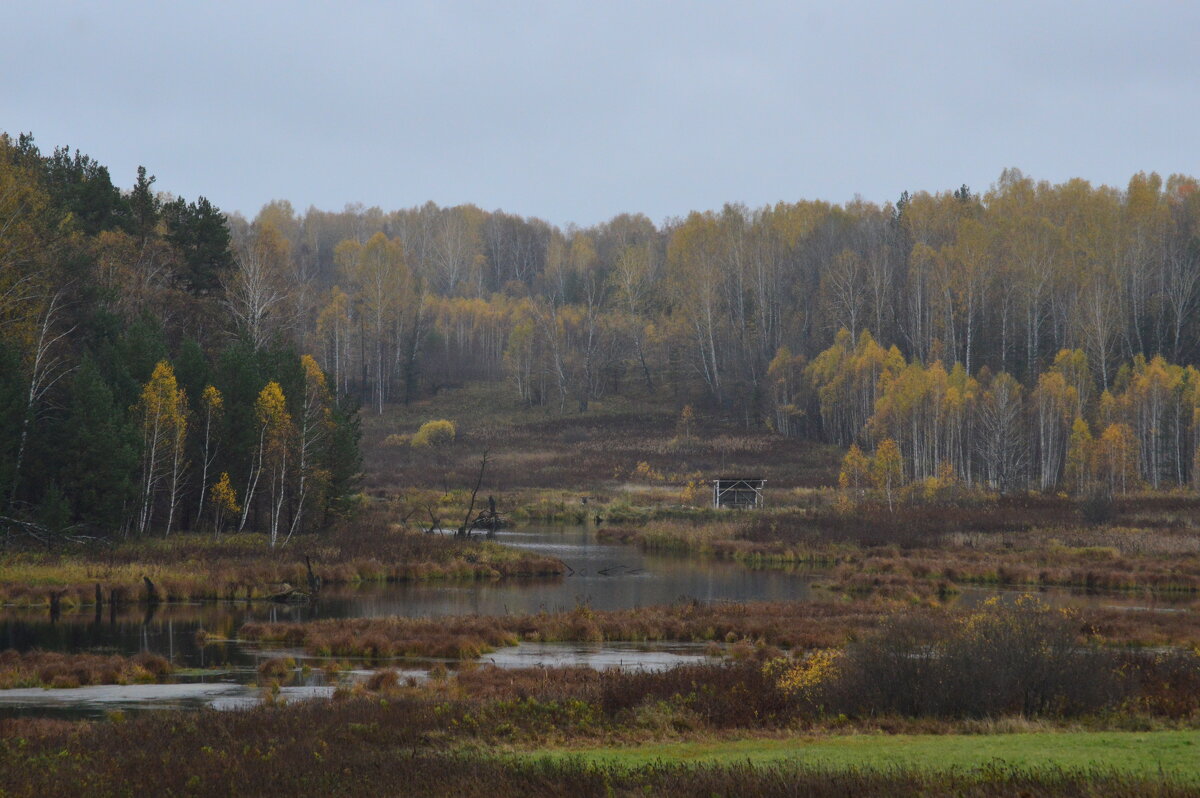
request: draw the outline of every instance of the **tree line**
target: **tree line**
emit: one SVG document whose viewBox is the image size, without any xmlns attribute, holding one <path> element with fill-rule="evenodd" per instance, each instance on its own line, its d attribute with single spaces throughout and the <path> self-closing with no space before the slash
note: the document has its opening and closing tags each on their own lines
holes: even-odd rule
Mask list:
<svg viewBox="0 0 1200 798">
<path fill-rule="evenodd" d="M 905 358 L 896 346 L 885 349 L 865 330 L 855 342 L 843 328 L 832 346 L 808 364 L 804 375 L 815 395 L 826 436 L 849 449 L 840 475 L 843 486 L 860 492 L 871 484 L 889 494 L 906 483 L 922 483 L 934 490 L 958 484 L 1006 492 L 1023 490 L 1122 493 L 1144 486 L 1154 489 L 1187 486 L 1200 479 L 1200 370 L 1138 355 L 1118 368 L 1107 388 L 1097 380 L 1084 350 L 1062 350 L 1029 389 L 1007 372 L 992 373 L 986 366 L 972 376 L 960 361 L 947 368 L 939 359 L 928 365 Z M 875 452 L 869 459 L 859 445 Z"/>
<path fill-rule="evenodd" d="M 379 412 L 387 405 L 474 379 L 504 380 L 520 400 L 557 411 L 585 411 L 590 401 L 615 393 L 657 392 L 737 414 L 749 424 L 768 422 L 787 434 L 822 434 L 817 417 L 793 405 L 793 361 L 806 363 L 828 347 L 843 327 L 855 338 L 862 332 L 920 362 L 960 362 L 970 375 L 985 367 L 1032 387 L 1062 349 L 1083 350 L 1097 384 L 1110 387 L 1122 362 L 1161 355 L 1174 363 L 1193 363 L 1200 353 L 1197 301 L 1200 297 L 1200 195 L 1193 177 L 1138 174 L 1122 190 L 1077 179 L 1054 185 L 1007 169 L 989 191 L 908 192 L 889 203 L 797 201 L 752 209 L 737 204 L 655 224 L 643 216 L 625 214 L 595 226 L 558 228 L 543 221 L 475 208 L 426 205 L 397 212 L 351 205 L 341 212 L 297 211 L 286 201 L 271 202 L 252 220 L 230 218 L 237 257 L 227 304 L 251 341 L 285 340 L 314 353 L 334 384 Z"/>
<path fill-rule="evenodd" d="M 133 188 L 123 191 L 113 184 L 107 169 L 86 155 L 61 147 L 44 156 L 29 135 L 0 136 L 0 526 L 8 535 L 20 530 L 97 535 L 160 535 L 190 528 L 264 531 L 273 544 L 297 532 L 318 529 L 346 505 L 359 467 L 357 404 L 338 394 L 315 359 L 303 353 L 302 343 L 282 337 L 253 339 L 231 313 L 230 294 L 240 263 L 225 215 L 203 197 L 191 202 L 155 191 L 153 177 L 140 167 Z"/>
</svg>

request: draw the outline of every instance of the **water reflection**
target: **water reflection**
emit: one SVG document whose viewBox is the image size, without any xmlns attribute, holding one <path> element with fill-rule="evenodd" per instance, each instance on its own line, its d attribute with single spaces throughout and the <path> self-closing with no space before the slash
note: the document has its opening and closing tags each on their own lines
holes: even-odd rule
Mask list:
<svg viewBox="0 0 1200 798">
<path fill-rule="evenodd" d="M 326 618 L 514 614 L 567 610 L 584 603 L 598 610 L 633 608 L 695 599 L 702 601 L 745 601 L 813 598 L 812 575 L 748 570 L 732 563 L 643 553 L 634 547 L 597 542 L 592 530 L 583 526 L 502 531 L 496 537 L 500 542 L 565 561 L 571 574 L 563 577 L 471 582 L 456 581 L 366 585 L 358 588 L 328 587 L 315 604 L 289 605 L 260 602 L 219 602 L 116 608 L 110 605 L 106 613 L 64 611 L 53 621 L 44 610 L 7 608 L 0 612 L 0 646 L 21 650 L 102 651 L 128 655 L 143 651 L 158 653 L 180 667 L 252 666 L 262 650 L 235 642 L 237 630 L 247 621 L 302 621 Z M 196 641 L 200 629 L 210 638 L 205 646 Z"/>
</svg>

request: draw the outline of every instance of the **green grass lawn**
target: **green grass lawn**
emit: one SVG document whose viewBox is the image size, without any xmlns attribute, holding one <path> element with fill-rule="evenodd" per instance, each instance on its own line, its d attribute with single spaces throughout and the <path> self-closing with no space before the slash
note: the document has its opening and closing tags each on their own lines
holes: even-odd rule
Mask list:
<svg viewBox="0 0 1200 798">
<path fill-rule="evenodd" d="M 1109 768 L 1132 774 L 1156 775 L 1160 772 L 1190 780 L 1200 780 L 1200 731 L 1158 731 L 1154 732 L 1050 732 L 983 735 L 859 735 L 655 744 L 628 748 L 601 748 L 551 752 L 555 755 L 576 755 L 592 761 L 636 766 L 658 760 L 675 763 L 706 762 L 730 763 L 739 762 L 765 763 L 787 761 L 830 768 L 859 767 L 886 769 L 897 767 L 939 770 L 999 764 L 1021 768 L 1055 766 L 1068 769 Z"/>
</svg>

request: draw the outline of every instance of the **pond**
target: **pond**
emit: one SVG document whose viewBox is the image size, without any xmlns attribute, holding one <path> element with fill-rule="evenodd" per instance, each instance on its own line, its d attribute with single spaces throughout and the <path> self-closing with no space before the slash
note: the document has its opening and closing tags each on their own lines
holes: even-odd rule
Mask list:
<svg viewBox="0 0 1200 798">
<path fill-rule="evenodd" d="M 116 613 L 65 612 L 53 622 L 45 609 L 0 608 L 0 647 L 20 650 L 89 651 L 130 655 L 146 650 L 164 656 L 178 668 L 221 669 L 219 674 L 180 684 L 89 687 L 70 690 L 0 691 L 0 712 L 98 714 L 109 710 L 147 707 L 238 706 L 257 700 L 254 669 L 261 660 L 287 652 L 320 667 L 319 658 L 236 640 L 237 630 L 247 621 L 299 621 L 329 618 L 518 614 L 565 610 L 584 604 L 598 610 L 623 609 L 685 601 L 803 600 L 819 596 L 812 586 L 816 575 L 749 570 L 732 563 L 642 552 L 635 547 L 598 542 L 591 527 L 530 527 L 497 533 L 499 542 L 560 559 L 569 567 L 564 577 L 493 581 L 374 584 L 353 588 L 329 588 L 311 605 L 284 605 L 261 602 L 227 602 L 162 605 L 156 608 L 134 608 Z M 705 658 L 704 645 L 607 643 L 529 643 L 491 653 L 483 659 L 500 667 L 525 667 L 538 664 L 638 668 L 662 668 Z M 323 695 L 332 690 L 315 669 L 307 684 L 285 688 L 285 697 Z M 196 638 L 200 629 L 220 640 L 201 645 Z M 410 663 L 420 675 L 423 663 Z"/>
</svg>

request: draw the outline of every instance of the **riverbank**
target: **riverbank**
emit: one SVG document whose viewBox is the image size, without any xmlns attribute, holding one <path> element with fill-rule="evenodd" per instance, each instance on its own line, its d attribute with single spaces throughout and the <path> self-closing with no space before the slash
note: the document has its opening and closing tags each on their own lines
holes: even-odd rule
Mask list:
<svg viewBox="0 0 1200 798">
<path fill-rule="evenodd" d="M 171 675 L 175 670 L 173 665 L 163 657 L 147 652 L 131 657 L 83 653 L 69 653 L 38 651 L 19 652 L 9 649 L 0 652 L 0 690 L 31 688 L 68 689 L 93 685 L 118 685 L 153 683 Z"/>
<path fill-rule="evenodd" d="M 171 537 L 114 543 L 108 546 L 72 547 L 51 551 L 20 551 L 0 555 L 0 604 L 70 608 L 100 603 L 121 605 L 210 600 L 262 600 L 277 597 L 286 599 L 291 589 L 310 593 L 308 563 L 321 585 L 348 585 L 375 582 L 401 582 L 435 580 L 483 580 L 535 576 L 557 576 L 566 572 L 562 563 L 553 558 L 509 548 L 478 535 L 468 538 L 419 532 L 390 523 L 381 512 L 328 534 L 297 537 L 281 548 L 270 550 L 261 535 L 224 535 L 175 534 Z"/>
<path fill-rule="evenodd" d="M 237 635 L 242 639 L 300 646 L 311 654 L 381 658 L 404 656 L 435 656 L 459 659 L 475 659 L 494 648 L 524 641 L 542 642 L 559 641 L 672 641 L 713 643 L 721 653 L 724 645 L 740 643 L 743 649 L 769 645 L 803 650 L 843 644 L 850 636 L 874 628 L 902 606 L 892 602 L 855 602 L 691 603 L 614 611 L 595 611 L 584 605 L 568 612 L 422 619 L 399 617 L 316 621 L 304 623 L 253 623 L 242 626 Z"/>
<path fill-rule="evenodd" d="M 381 659 L 397 657 L 440 657 L 452 659 L 476 659 L 489 651 L 521 642 L 563 642 L 664 641 L 712 643 L 714 652 L 745 656 L 768 647 L 799 653 L 842 646 L 900 618 L 925 619 L 932 624 L 956 622 L 979 613 L 977 607 L 869 599 L 830 601 L 714 603 L 691 602 L 618 611 L 596 611 L 584 605 L 568 612 L 510 615 L 421 618 L 394 617 L 245 624 L 236 632 L 240 639 L 302 647 L 310 655 L 363 657 Z M 1200 645 L 1200 614 L 1189 611 L 1162 612 L 1149 608 L 1084 606 L 1058 610 L 1079 642 L 1094 641 L 1113 648 L 1190 647 Z"/>
<path fill-rule="evenodd" d="M 1200 593 L 1200 542 L 1192 521 L 1200 507 L 1194 499 L 1175 497 L 1144 497 L 1122 504 L 1110 525 L 1088 526 L 1079 521 L 1073 504 L 1064 499 L 1007 497 L 982 500 L 972 505 L 939 507 L 918 506 L 898 507 L 892 512 L 874 505 L 779 510 L 714 519 L 663 519 L 640 524 L 608 526 L 598 531 L 600 540 L 638 546 L 645 550 L 729 560 L 753 569 L 825 568 L 830 572 L 821 584 L 839 594 L 914 597 L 949 594 L 971 584 L 1037 588 L 1051 587 L 1189 595 Z"/>
</svg>

